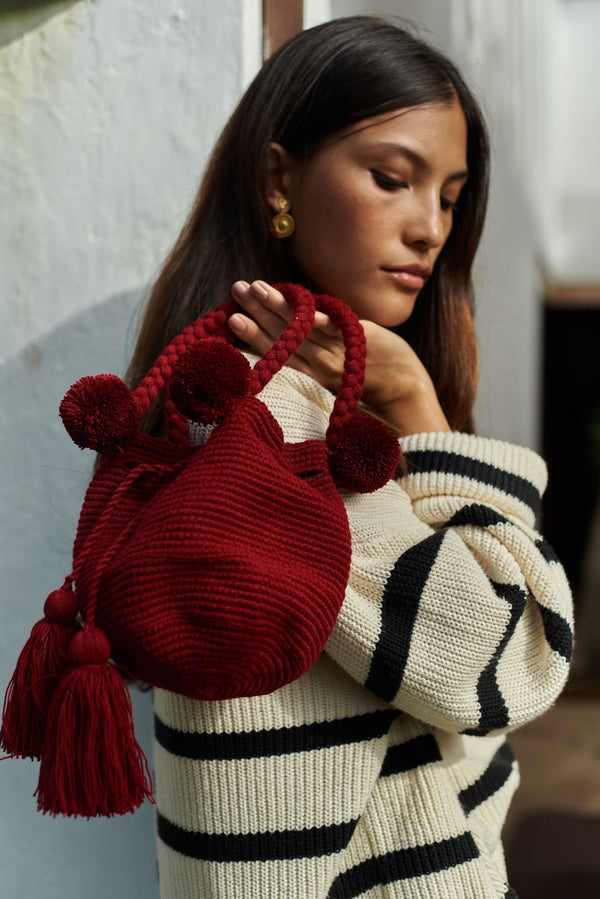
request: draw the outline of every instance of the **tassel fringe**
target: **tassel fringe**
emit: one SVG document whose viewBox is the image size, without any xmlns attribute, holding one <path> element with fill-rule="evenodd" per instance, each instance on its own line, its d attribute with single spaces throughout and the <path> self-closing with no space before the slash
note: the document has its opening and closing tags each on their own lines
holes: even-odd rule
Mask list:
<svg viewBox="0 0 600 899">
<path fill-rule="evenodd" d="M 110 649 L 103 633 L 95 628 L 86 628 L 74 638 L 70 656 L 76 664 L 59 682 L 50 706 L 36 794 L 40 811 L 54 815 L 81 816 L 85 817 L 110 816 L 132 812 L 147 798 L 153 803 L 151 776 L 146 758 L 135 738 L 131 701 L 128 690 L 116 669 L 107 664 L 102 642 Z M 88 664 L 81 664 L 86 656 Z"/>
<path fill-rule="evenodd" d="M 13 676 L 6 690 L 0 734 L 0 747 L 14 757 L 39 758 L 46 728 L 48 709 L 59 678 L 70 664 L 69 648 L 72 638 L 80 629 L 80 625 L 75 621 L 76 603 L 74 596 L 67 587 L 50 594 L 45 605 L 46 617 L 35 624 L 17 662 Z"/>
</svg>

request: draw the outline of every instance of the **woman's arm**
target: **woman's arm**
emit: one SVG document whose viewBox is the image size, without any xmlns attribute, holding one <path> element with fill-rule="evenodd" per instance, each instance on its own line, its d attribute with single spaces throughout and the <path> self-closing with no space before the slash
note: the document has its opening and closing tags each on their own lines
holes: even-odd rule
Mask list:
<svg viewBox="0 0 600 899">
<path fill-rule="evenodd" d="M 545 466 L 534 453 L 502 442 L 455 433 L 414 435 L 401 441 L 409 471 L 400 485 L 389 485 L 370 497 L 349 497 L 346 504 L 353 539 L 353 562 L 346 599 L 326 650 L 357 680 L 404 711 L 445 730 L 483 734 L 515 728 L 542 713 L 554 702 L 566 681 L 572 649 L 572 612 L 570 591 L 563 571 L 550 548 L 532 528 L 545 480 Z"/>
</svg>

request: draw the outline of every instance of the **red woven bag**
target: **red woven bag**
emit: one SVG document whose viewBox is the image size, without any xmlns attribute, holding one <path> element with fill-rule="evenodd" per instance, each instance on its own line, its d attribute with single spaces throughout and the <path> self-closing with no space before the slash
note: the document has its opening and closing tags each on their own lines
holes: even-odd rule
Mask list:
<svg viewBox="0 0 600 899">
<path fill-rule="evenodd" d="M 363 331 L 354 313 L 339 300 L 311 293 L 296 285 L 281 285 L 295 316 L 271 350 L 251 369 L 244 355 L 232 346 L 227 319 L 237 308 L 232 301 L 190 326 L 170 344 L 134 393 L 116 376 L 104 375 L 79 380 L 66 395 L 59 411 L 75 443 L 106 455 L 92 480 L 83 504 L 74 547 L 72 574 L 45 602 L 45 618 L 34 627 L 7 691 L 0 740 L 10 755 L 41 757 L 38 808 L 55 814 L 108 815 L 133 810 L 152 792 L 146 761 L 134 738 L 129 696 L 117 668 L 153 686 L 207 701 L 273 692 L 306 672 L 324 648 L 342 604 L 350 566 L 351 544 L 346 512 L 338 488 L 359 492 L 375 491 L 391 477 L 399 461 L 398 442 L 384 425 L 355 411 L 362 389 L 366 351 Z M 316 305 L 340 327 L 346 346 L 345 368 L 325 439 L 285 444 L 280 426 L 257 395 L 310 333 Z M 167 441 L 136 432 L 139 422 L 160 391 L 166 387 Z M 187 418 L 212 427 L 204 444 L 190 445 Z"/>
</svg>

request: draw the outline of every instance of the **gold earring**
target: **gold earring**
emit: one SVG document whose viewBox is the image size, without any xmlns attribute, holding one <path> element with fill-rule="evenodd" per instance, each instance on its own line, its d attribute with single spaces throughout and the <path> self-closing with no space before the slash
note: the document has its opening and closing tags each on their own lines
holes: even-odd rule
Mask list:
<svg viewBox="0 0 600 899">
<path fill-rule="evenodd" d="M 282 239 L 290 237 L 294 231 L 295 227 L 295 221 L 291 213 L 287 212 L 289 205 L 288 201 L 284 198 L 279 198 L 278 203 L 280 211 L 272 218 L 271 225 L 271 230 L 275 237 Z"/>
</svg>

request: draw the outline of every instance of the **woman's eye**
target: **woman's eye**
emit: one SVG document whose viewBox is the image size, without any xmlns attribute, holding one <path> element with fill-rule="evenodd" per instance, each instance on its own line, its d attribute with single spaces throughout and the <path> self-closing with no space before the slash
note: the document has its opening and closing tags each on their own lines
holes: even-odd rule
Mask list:
<svg viewBox="0 0 600 899">
<path fill-rule="evenodd" d="M 459 206 L 457 202 L 453 202 L 447 199 L 441 198 L 441 207 L 443 211 L 451 211 L 454 213 L 459 210 Z"/>
<path fill-rule="evenodd" d="M 378 186 L 385 190 L 391 191 L 406 187 L 407 186 L 406 182 L 394 179 L 376 170 L 371 170 L 372 177 Z"/>
</svg>

